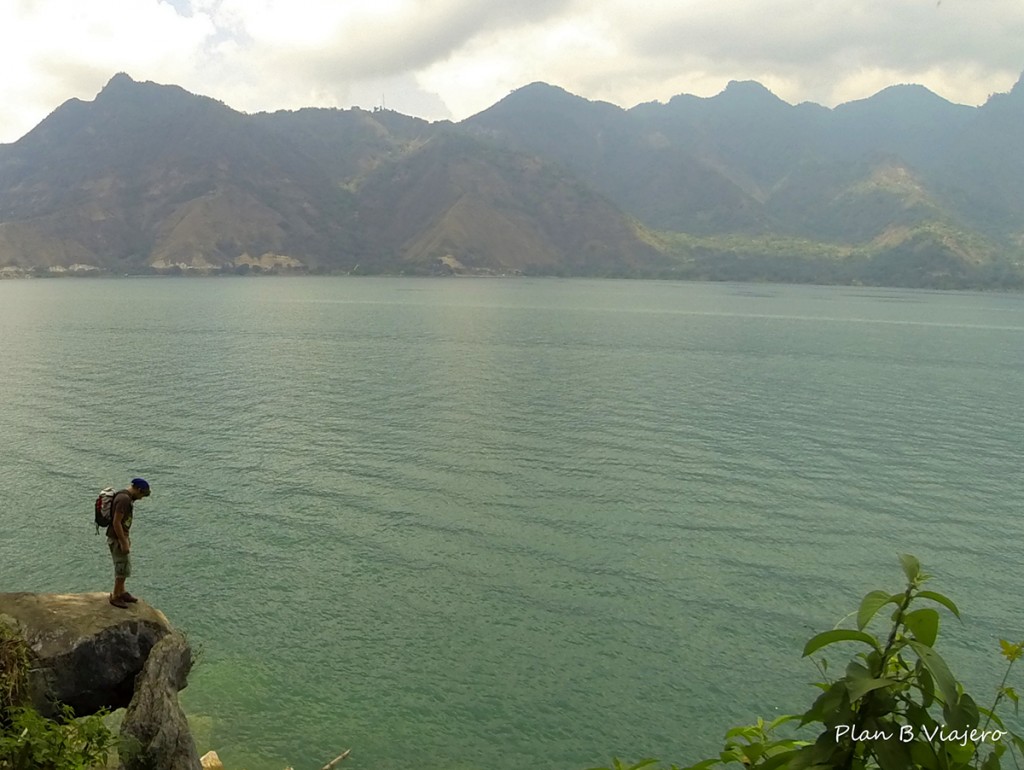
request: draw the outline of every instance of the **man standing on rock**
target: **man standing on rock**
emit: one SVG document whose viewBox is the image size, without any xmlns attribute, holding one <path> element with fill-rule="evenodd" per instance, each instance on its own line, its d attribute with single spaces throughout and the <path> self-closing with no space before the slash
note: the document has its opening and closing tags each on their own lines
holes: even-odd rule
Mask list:
<svg viewBox="0 0 1024 770">
<path fill-rule="evenodd" d="M 111 501 L 112 521 L 106 532 L 108 546 L 113 559 L 115 580 L 114 589 L 109 598 L 110 604 L 119 608 L 126 608 L 139 600 L 125 590 L 125 582 L 131 573 L 129 532 L 132 525 L 134 502 L 150 495 L 150 484 L 143 478 L 134 478 L 128 488 L 116 493 Z"/>
</svg>

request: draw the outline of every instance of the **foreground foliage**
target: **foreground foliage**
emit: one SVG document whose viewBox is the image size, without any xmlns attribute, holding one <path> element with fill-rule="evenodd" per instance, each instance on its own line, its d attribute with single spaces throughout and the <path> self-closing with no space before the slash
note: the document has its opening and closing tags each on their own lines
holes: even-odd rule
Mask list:
<svg viewBox="0 0 1024 770">
<path fill-rule="evenodd" d="M 100 714 L 76 719 L 69 708 L 63 713 L 64 719 L 59 722 L 47 719 L 34 710 L 27 708 L 12 709 L 9 722 L 0 733 L 0 770 L 92 770 L 105 767 L 115 747 L 116 739 L 104 723 Z"/>
<path fill-rule="evenodd" d="M 104 723 L 102 714 L 76 719 L 71 709 L 65 707 L 58 721 L 47 719 L 33 709 L 20 705 L 27 690 L 30 660 L 26 643 L 0 621 L 0 770 L 90 770 L 105 767 L 116 745 L 116 739 Z"/>
<path fill-rule="evenodd" d="M 950 598 L 922 587 L 928 578 L 915 557 L 903 554 L 900 558 L 908 584 L 902 593 L 874 590 L 864 597 L 856 613 L 856 628 L 838 628 L 816 635 L 806 643 L 802 656 L 809 657 L 831 646 L 846 642 L 862 645 L 838 679 L 829 679 L 827 660 L 815 661 L 824 681 L 814 684 L 821 692 L 806 712 L 728 730 L 720 755 L 683 768 L 671 764 L 672 770 L 707 770 L 716 766 L 737 765 L 764 770 L 822 770 L 834 768 L 853 770 L 987 770 L 1023 765 L 1017 755 L 1024 757 L 1024 740 L 1008 727 L 996 711 L 1010 701 L 1016 716 L 1020 697 L 1007 683 L 1014 664 L 1024 652 L 1024 643 L 1001 642 L 1001 653 L 1007 662 L 1007 669 L 989 707 L 980 706 L 965 690 L 936 650 L 941 608 L 960 618 L 959 609 Z M 882 608 L 894 607 L 884 633 L 877 636 L 867 630 Z M 615 758 L 612 767 L 599 770 L 634 770 L 659 764 L 651 758 L 628 766 Z M 794 737 L 793 729 L 810 727 L 818 733 L 810 741 Z"/>
</svg>

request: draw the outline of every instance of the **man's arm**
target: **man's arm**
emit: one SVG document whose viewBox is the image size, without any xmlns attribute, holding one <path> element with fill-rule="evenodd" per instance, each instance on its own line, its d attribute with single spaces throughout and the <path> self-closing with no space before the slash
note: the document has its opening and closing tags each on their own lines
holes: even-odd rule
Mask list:
<svg viewBox="0 0 1024 770">
<path fill-rule="evenodd" d="M 130 552 L 130 542 L 126 532 L 124 531 L 123 526 L 124 509 L 122 505 L 115 505 L 114 514 L 112 522 L 112 528 L 120 546 L 122 552 L 126 554 Z"/>
</svg>

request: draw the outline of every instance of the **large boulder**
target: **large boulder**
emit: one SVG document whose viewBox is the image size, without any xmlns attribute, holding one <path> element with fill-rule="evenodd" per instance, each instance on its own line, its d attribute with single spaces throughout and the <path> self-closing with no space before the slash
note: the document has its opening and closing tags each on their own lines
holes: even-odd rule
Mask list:
<svg viewBox="0 0 1024 770">
<path fill-rule="evenodd" d="M 62 594 L 0 593 L 0 621 L 12 626 L 27 642 L 33 658 L 29 686 L 31 704 L 45 716 L 55 716 L 59 704 L 70 705 L 78 716 L 92 714 L 104 708 L 112 710 L 128 707 L 134 694 L 134 684 L 154 646 L 173 630 L 163 613 L 140 601 L 126 610 L 109 605 L 107 593 Z"/>
<path fill-rule="evenodd" d="M 185 687 L 192 662 L 191 650 L 182 633 L 175 631 L 160 640 L 150 652 L 121 726 L 121 736 L 127 739 L 120 766 L 121 770 L 202 770 L 201 762 L 184 713 L 178 702 L 177 692 Z"/>
</svg>

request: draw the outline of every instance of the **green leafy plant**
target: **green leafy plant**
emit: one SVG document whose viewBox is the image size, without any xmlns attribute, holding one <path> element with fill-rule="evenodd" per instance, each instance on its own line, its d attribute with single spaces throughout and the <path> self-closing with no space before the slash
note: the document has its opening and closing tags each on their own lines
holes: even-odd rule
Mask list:
<svg viewBox="0 0 1024 770">
<path fill-rule="evenodd" d="M 827 659 L 813 660 L 825 681 L 814 684 L 821 692 L 806 712 L 728 730 L 720 755 L 681 769 L 704 770 L 720 765 L 738 764 L 749 768 L 800 770 L 997 770 L 1008 757 L 1020 769 L 1019 755 L 1024 756 L 1024 741 L 1004 723 L 996 710 L 1010 702 L 1017 713 L 1019 694 L 1007 684 L 1015 662 L 1024 654 L 1024 643 L 1001 642 L 1001 652 L 1008 665 L 990 707 L 981 707 L 964 689 L 936 648 L 942 609 L 960 619 L 959 607 L 947 596 L 922 588 L 928 578 L 913 555 L 899 557 L 908 583 L 901 593 L 873 590 L 863 598 L 855 615 L 855 628 L 835 628 L 812 637 L 804 647 L 803 656 L 808 658 L 836 645 L 852 642 L 860 646 L 838 679 L 829 679 Z M 893 607 L 883 634 L 875 635 L 869 630 L 883 608 Z M 812 741 L 793 737 L 792 727 L 815 730 Z M 657 764 L 650 759 L 635 767 Z M 618 759 L 613 770 L 623 770 Z"/>
<path fill-rule="evenodd" d="M 27 686 L 29 661 L 28 648 L 24 641 L 6 624 L 0 620 L 0 726 L 7 717 L 7 712 L 12 704 L 17 703 L 22 696 Z"/>
<path fill-rule="evenodd" d="M 77 719 L 70 707 L 64 707 L 58 720 L 47 719 L 22 702 L 27 689 L 30 660 L 29 650 L 24 640 L 5 624 L 0 621 L 0 770 L 90 770 L 105 767 L 117 741 L 103 721 L 103 713 Z"/>
<path fill-rule="evenodd" d="M 100 714 L 76 719 L 70 708 L 65 708 L 61 722 L 47 719 L 31 708 L 17 707 L 12 710 L 10 727 L 0 733 L 0 770 L 93 770 L 105 767 L 116 743 L 116 739 L 106 726 Z"/>
</svg>

